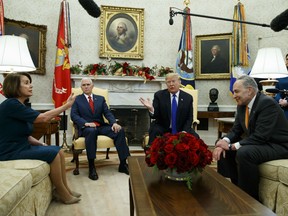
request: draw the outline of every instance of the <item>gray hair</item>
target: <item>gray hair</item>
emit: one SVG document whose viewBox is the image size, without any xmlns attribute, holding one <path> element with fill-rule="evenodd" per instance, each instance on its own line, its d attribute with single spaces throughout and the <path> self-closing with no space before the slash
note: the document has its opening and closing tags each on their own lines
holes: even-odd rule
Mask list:
<svg viewBox="0 0 288 216">
<path fill-rule="evenodd" d="M 81 79 L 81 84 L 82 86 L 82 82 L 85 80 L 88 80 L 92 85 L 93 83 L 92 79 L 88 77 L 85 77 Z"/>
<path fill-rule="evenodd" d="M 121 27 L 119 26 L 123 27 L 123 28 L 125 31 L 125 33 L 128 29 L 126 23 L 122 22 L 119 22 L 117 26 L 117 27 Z"/>
<path fill-rule="evenodd" d="M 215 45 L 210 49 L 217 49 L 218 53 L 219 51 L 220 53 L 221 49 L 219 45 Z"/>
<path fill-rule="evenodd" d="M 254 78 L 247 75 L 243 75 L 237 78 L 239 79 L 236 80 L 242 80 L 243 82 L 244 89 L 245 88 L 251 87 L 256 91 L 254 92 L 258 92 L 258 87 L 257 83 Z"/>
<path fill-rule="evenodd" d="M 165 80 L 169 79 L 167 78 L 175 77 L 180 80 L 180 75 L 178 73 L 172 72 L 174 73 L 170 73 L 166 74 Z"/>
</svg>

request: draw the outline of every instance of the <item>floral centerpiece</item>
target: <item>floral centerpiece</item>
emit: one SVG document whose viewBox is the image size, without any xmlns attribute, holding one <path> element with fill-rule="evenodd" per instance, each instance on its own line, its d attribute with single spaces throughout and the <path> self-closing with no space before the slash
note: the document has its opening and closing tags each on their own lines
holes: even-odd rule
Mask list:
<svg viewBox="0 0 288 216">
<path fill-rule="evenodd" d="M 186 173 L 188 174 L 185 180 L 187 181 L 187 185 L 190 190 L 192 189 L 192 180 L 191 176 L 192 172 L 202 172 L 203 168 L 207 165 L 211 164 L 212 160 L 212 153 L 202 139 L 197 138 L 191 134 L 183 132 L 178 133 L 173 135 L 171 133 L 167 133 L 162 136 L 157 137 L 145 151 L 146 155 L 146 162 L 148 166 L 157 168 L 160 170 L 165 170 L 169 169 L 175 171 L 180 174 L 181 173 Z"/>
</svg>

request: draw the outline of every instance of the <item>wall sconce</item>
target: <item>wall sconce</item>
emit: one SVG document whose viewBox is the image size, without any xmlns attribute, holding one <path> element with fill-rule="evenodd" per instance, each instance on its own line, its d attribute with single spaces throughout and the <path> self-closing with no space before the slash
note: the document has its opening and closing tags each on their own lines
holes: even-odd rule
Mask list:
<svg viewBox="0 0 288 216">
<path fill-rule="evenodd" d="M 26 72 L 35 71 L 36 69 L 33 62 L 28 48 L 26 39 L 22 37 L 9 35 L 3 35 L 5 36 L 0 36 L 0 73 L 7 74 L 7 73 L 18 72 Z"/>
<path fill-rule="evenodd" d="M 268 94 L 266 95 L 271 95 L 271 93 L 267 93 L 265 89 L 271 88 L 275 88 L 275 86 L 278 81 L 276 78 L 280 78 L 287 77 L 288 73 L 281 50 L 280 48 L 270 47 L 272 48 L 265 48 L 259 49 L 256 58 L 255 62 L 249 75 L 252 77 L 257 78 L 267 78 L 267 80 L 264 80 L 260 81 L 261 86 L 262 84 L 263 89 L 263 93 Z"/>
</svg>

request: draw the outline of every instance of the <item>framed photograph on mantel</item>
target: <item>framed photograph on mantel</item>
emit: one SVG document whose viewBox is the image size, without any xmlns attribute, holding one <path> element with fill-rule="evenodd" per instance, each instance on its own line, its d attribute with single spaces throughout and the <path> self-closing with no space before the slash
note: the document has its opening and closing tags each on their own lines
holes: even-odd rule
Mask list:
<svg viewBox="0 0 288 216">
<path fill-rule="evenodd" d="M 114 7 L 115 6 L 101 6 L 100 28 L 100 57 L 111 58 L 139 59 L 144 59 L 144 9 L 140 8 Z"/>
<path fill-rule="evenodd" d="M 4 22 L 5 28 L 4 27 L 5 33 L 5 35 L 12 35 L 19 36 L 23 37 L 27 39 L 27 44 L 34 64 L 36 68 L 36 71 L 30 72 L 36 74 L 45 75 L 46 71 L 45 68 L 46 46 L 46 38 L 47 26 L 43 25 L 37 25 L 22 21 L 18 21 L 10 19 L 5 18 Z"/>
<path fill-rule="evenodd" d="M 196 36 L 196 62 L 195 66 L 196 72 L 196 79 L 229 79 L 232 68 L 231 66 L 232 62 L 232 33 L 227 33 L 223 34 L 204 35 Z"/>
</svg>

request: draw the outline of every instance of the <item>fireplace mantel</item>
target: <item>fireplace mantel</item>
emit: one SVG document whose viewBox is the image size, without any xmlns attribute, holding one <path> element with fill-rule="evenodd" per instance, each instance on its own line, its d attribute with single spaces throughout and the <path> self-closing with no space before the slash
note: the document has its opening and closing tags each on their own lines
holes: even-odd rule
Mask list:
<svg viewBox="0 0 288 216">
<path fill-rule="evenodd" d="M 130 76 L 89 76 L 93 81 L 95 87 L 101 88 L 108 89 L 109 93 L 109 103 L 112 108 L 130 108 L 128 107 L 134 108 L 138 108 L 143 107 L 139 100 L 140 97 L 153 99 L 154 93 L 159 90 L 166 88 L 165 79 L 164 77 L 158 77 L 154 80 L 144 82 L 144 80 L 142 77 Z M 71 75 L 71 79 L 73 80 L 73 87 L 80 87 L 81 79 L 88 76 L 84 75 Z"/>
</svg>

